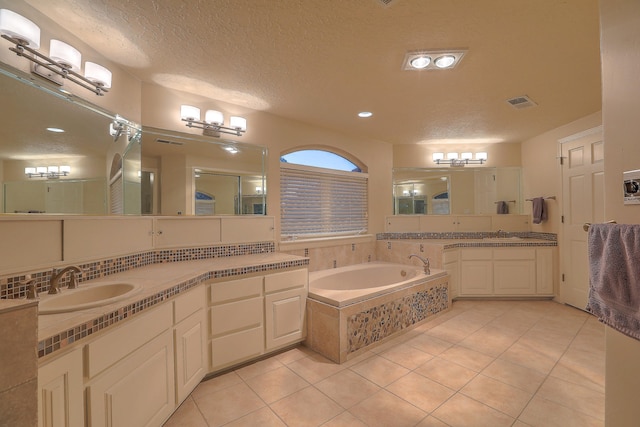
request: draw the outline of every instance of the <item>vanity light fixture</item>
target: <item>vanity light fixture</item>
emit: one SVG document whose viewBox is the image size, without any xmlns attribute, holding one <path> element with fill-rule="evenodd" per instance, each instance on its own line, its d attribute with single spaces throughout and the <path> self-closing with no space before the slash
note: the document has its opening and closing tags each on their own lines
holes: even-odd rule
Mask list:
<svg viewBox="0 0 640 427">
<path fill-rule="evenodd" d="M 459 63 L 466 52 L 466 50 L 460 49 L 455 50 L 431 50 L 411 51 L 406 53 L 404 58 L 403 67 L 404 70 L 427 70 L 450 69 L 454 68 Z"/>
<path fill-rule="evenodd" d="M 246 119 L 238 116 L 231 116 L 229 122 L 229 126 L 224 126 L 224 117 L 221 112 L 214 110 L 207 110 L 205 114 L 205 119 L 201 121 L 200 109 L 196 107 L 188 105 L 181 105 L 181 120 L 186 122 L 186 127 L 203 129 L 203 135 L 216 137 L 220 137 L 220 133 L 232 134 L 240 137 L 246 131 L 247 127 Z"/>
<path fill-rule="evenodd" d="M 90 62 L 86 62 L 84 75 L 80 74 L 81 68 L 81 53 L 73 47 L 59 40 L 54 39 L 50 40 L 49 57 L 37 51 L 40 47 L 40 30 L 38 26 L 26 18 L 8 9 L 0 9 L 0 36 L 16 46 L 8 48 L 19 56 L 27 59 L 33 63 L 31 71 L 61 87 L 65 79 L 73 82 L 101 96 L 111 88 L 112 74 L 109 70 L 97 64 Z"/>
<path fill-rule="evenodd" d="M 450 152 L 446 154 L 446 161 L 445 158 L 445 154 L 441 152 L 432 153 L 432 160 L 439 165 L 449 165 L 453 167 L 463 167 L 468 164 L 484 164 L 487 160 L 487 152 L 478 152 L 474 153 L 468 152 L 459 153 L 455 152 Z"/>
<path fill-rule="evenodd" d="M 43 178 L 55 179 L 60 177 L 69 175 L 71 170 L 70 166 L 63 165 L 65 166 L 49 166 L 25 167 L 25 174 L 30 178 L 38 177 Z"/>
</svg>

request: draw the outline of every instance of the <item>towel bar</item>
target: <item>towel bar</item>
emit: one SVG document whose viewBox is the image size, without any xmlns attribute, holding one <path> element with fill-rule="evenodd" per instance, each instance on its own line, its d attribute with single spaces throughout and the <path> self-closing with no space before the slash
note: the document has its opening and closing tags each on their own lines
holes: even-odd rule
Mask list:
<svg viewBox="0 0 640 427">
<path fill-rule="evenodd" d="M 586 233 L 588 231 L 590 226 L 591 226 L 591 223 L 585 223 L 584 222 L 583 229 Z M 614 220 L 610 220 L 610 221 L 605 222 L 605 224 L 616 224 L 618 223 Z"/>
</svg>

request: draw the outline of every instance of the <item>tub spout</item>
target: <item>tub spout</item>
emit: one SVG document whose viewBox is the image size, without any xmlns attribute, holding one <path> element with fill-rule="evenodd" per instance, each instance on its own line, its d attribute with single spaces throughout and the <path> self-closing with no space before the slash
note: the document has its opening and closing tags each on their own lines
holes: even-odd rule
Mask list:
<svg viewBox="0 0 640 427">
<path fill-rule="evenodd" d="M 419 259 L 423 262 L 424 271 L 426 275 L 430 275 L 430 262 L 428 258 L 425 258 L 416 254 L 413 254 L 409 255 L 409 259 L 411 259 L 413 257 L 415 257 Z"/>
</svg>

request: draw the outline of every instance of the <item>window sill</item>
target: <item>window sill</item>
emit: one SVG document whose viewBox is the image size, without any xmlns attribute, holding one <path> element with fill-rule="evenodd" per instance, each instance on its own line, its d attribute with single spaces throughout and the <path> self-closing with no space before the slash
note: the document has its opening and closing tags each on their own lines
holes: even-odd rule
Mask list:
<svg viewBox="0 0 640 427">
<path fill-rule="evenodd" d="M 362 243 L 375 241 L 375 235 L 371 234 L 364 234 L 360 235 L 340 236 L 332 237 L 312 238 L 281 241 L 279 243 L 280 251 L 286 251 L 310 248 L 328 247 L 353 243 Z"/>
</svg>

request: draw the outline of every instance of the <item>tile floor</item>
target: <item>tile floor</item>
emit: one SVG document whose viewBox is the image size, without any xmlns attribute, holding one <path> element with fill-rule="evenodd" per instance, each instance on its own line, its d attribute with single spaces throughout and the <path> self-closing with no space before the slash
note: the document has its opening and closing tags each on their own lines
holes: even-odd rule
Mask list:
<svg viewBox="0 0 640 427">
<path fill-rule="evenodd" d="M 458 301 L 450 311 L 342 365 L 338 365 L 301 346 L 201 383 L 168 421 L 164 427 L 261 426 L 348 426 L 423 427 L 452 426 L 473 427 L 528 426 L 561 427 L 604 426 L 604 327 L 596 319 L 580 310 L 548 301 Z"/>
</svg>

